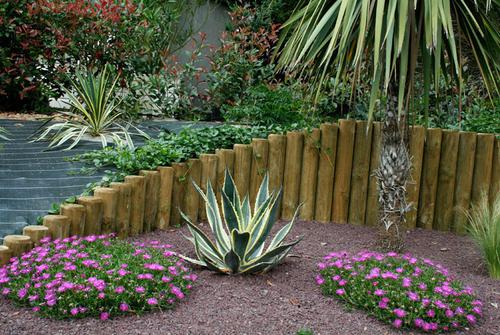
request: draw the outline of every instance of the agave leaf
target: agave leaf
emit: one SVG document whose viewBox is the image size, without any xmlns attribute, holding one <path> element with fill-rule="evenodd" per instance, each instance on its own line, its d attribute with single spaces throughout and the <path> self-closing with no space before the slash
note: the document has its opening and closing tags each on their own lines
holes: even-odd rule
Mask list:
<svg viewBox="0 0 500 335">
<path fill-rule="evenodd" d="M 293 216 L 291 221 L 279 230 L 272 240 L 267 250 L 268 251 L 280 245 L 286 237 L 290 231 L 294 224 L 297 217 L 298 217 L 299 211 L 303 204 L 300 204 L 295 211 L 294 216 Z"/>
<path fill-rule="evenodd" d="M 251 218 L 251 208 L 249 198 L 248 196 L 245 196 L 242 205 L 242 216 L 240 220 L 240 225 L 242 230 L 246 230 L 248 225 L 249 225 Z"/>
<path fill-rule="evenodd" d="M 223 191 L 227 196 L 227 198 L 231 201 L 229 201 L 232 205 L 233 206 L 238 218 L 242 218 L 243 217 L 241 207 L 241 202 L 239 194 L 237 189 L 236 188 L 235 183 L 231 175 L 227 169 L 225 171 L 225 176 L 224 180 Z M 230 228 L 230 232 L 232 229 L 234 228 Z M 242 229 L 241 225 L 239 228 Z M 240 222 L 237 223 L 240 224 Z"/>
<path fill-rule="evenodd" d="M 258 263 L 264 263 L 271 262 L 274 258 L 278 257 L 282 260 L 284 258 L 283 254 L 285 255 L 298 243 L 302 240 L 302 236 L 300 238 L 290 243 L 281 245 L 265 253 L 259 257 L 254 259 L 247 263 L 247 265 L 250 265 Z"/>
<path fill-rule="evenodd" d="M 245 257 L 246 250 L 250 239 L 250 233 L 248 232 L 239 232 L 238 230 L 234 229 L 231 234 L 232 238 L 232 249 L 239 257 L 239 259 L 244 261 Z"/>
<path fill-rule="evenodd" d="M 251 232 L 253 242 L 248 251 L 251 255 L 262 243 L 264 243 L 268 235 L 275 223 L 277 219 L 281 197 L 281 191 L 274 197 L 271 209 L 267 211 L 265 216 L 263 217 L 261 221 L 254 226 Z"/>
<path fill-rule="evenodd" d="M 206 235 L 204 232 L 191 222 L 187 216 L 181 211 L 181 215 L 186 221 L 189 229 L 194 238 L 200 245 L 200 250 L 210 255 L 216 259 L 222 260 L 223 256 L 212 242 Z"/>
<path fill-rule="evenodd" d="M 225 193 L 223 189 L 221 193 L 222 201 L 222 207 L 224 218 L 224 220 L 229 231 L 231 231 L 234 229 L 239 229 L 240 227 L 240 222 L 239 224 L 240 217 L 238 214 L 237 210 L 231 200 L 226 193 Z"/>
<path fill-rule="evenodd" d="M 268 173 L 266 173 L 258 191 L 255 202 L 255 206 L 254 213 L 256 213 L 260 207 L 264 204 L 267 198 L 269 198 L 269 188 L 268 190 L 269 184 L 269 178 Z"/>
<path fill-rule="evenodd" d="M 211 229 L 214 234 L 217 246 L 220 249 L 222 253 L 226 253 L 230 248 L 230 243 L 229 238 L 223 226 L 222 220 L 219 213 L 217 201 L 210 182 L 207 183 L 207 193 L 206 195 L 197 184 L 193 180 L 192 183 L 195 188 L 205 202 L 206 208 L 207 218 Z"/>
<path fill-rule="evenodd" d="M 240 273 L 255 274 L 263 273 L 278 264 L 273 260 L 274 261 L 264 263 L 264 262 L 253 264 L 240 268 Z"/>
<path fill-rule="evenodd" d="M 237 273 L 239 270 L 240 265 L 241 261 L 240 257 L 232 250 L 229 250 L 224 257 L 224 262 L 231 271 L 233 273 Z"/>
</svg>

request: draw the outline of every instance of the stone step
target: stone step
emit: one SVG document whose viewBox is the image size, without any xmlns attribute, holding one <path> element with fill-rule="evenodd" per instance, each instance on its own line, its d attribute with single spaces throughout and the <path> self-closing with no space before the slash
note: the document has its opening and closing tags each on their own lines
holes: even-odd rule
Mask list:
<svg viewBox="0 0 500 335">
<path fill-rule="evenodd" d="M 62 197 L 43 197 L 21 198 L 0 198 L 0 210 L 48 210 L 53 203 L 60 203 L 67 199 L 67 195 Z"/>
<path fill-rule="evenodd" d="M 23 187 L 8 188 L 2 187 L 0 194 L 0 202 L 5 198 L 27 198 L 50 197 L 68 197 L 81 194 L 84 189 L 86 188 L 86 184 L 79 185 L 71 185 L 48 187 L 29 187 L 21 188 Z"/>
<path fill-rule="evenodd" d="M 83 175 L 62 177 L 44 178 L 26 178 L 20 177 L 18 178 L 0 179 L 0 190 L 3 190 L 5 188 L 14 188 L 18 187 L 21 188 L 54 187 L 61 187 L 69 185 L 84 185 L 101 180 L 103 173 L 97 173 L 94 175 L 89 176 Z"/>
</svg>

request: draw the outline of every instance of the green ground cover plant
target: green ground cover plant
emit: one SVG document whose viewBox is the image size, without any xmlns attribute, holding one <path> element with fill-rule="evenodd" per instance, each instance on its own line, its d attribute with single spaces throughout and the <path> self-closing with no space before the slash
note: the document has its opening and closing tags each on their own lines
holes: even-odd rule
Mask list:
<svg viewBox="0 0 500 335">
<path fill-rule="evenodd" d="M 479 202 L 472 206 L 471 210 L 467 213 L 468 222 L 467 229 L 470 235 L 477 243 L 484 257 L 490 276 L 496 279 L 500 279 L 500 194 L 497 194 L 493 199 L 491 206 L 486 195 L 483 195 Z"/>
<path fill-rule="evenodd" d="M 61 240 L 50 241 L 46 238 L 42 244 L 19 258 L 14 258 L 6 265 L 0 268 L 0 294 L 20 305 L 30 307 L 42 316 L 61 319 L 90 317 L 98 317 L 103 320 L 120 315 L 141 314 L 150 310 L 171 308 L 187 296 L 197 276 L 190 272 L 182 260 L 177 257 L 168 244 L 161 244 L 156 241 L 130 244 L 112 237 L 103 235 L 80 238 L 75 236 Z"/>
<path fill-rule="evenodd" d="M 353 255 L 343 251 L 330 253 L 318 266 L 320 272 L 316 277 L 316 281 L 325 295 L 332 296 L 351 306 L 364 310 L 378 319 L 391 324 L 396 328 L 409 329 L 416 329 L 427 332 L 454 331 L 475 325 L 482 316 L 482 302 L 476 299 L 471 288 L 452 278 L 448 270 L 428 259 L 420 259 L 407 254 L 402 255 L 392 252 L 385 254 L 366 251 Z"/>
<path fill-rule="evenodd" d="M 279 230 L 265 249 L 266 240 L 279 216 L 279 210 L 281 202 L 281 189 L 269 192 L 268 175 L 266 174 L 261 184 L 255 200 L 255 206 L 252 212 L 248 193 L 241 199 L 231 174 L 226 170 L 224 184 L 221 191 L 222 216 L 216 196 L 209 180 L 206 193 L 201 190 L 198 185 L 193 184 L 205 202 L 208 221 L 215 243 L 194 223 L 185 214 L 181 213 L 187 224 L 192 237 L 187 237 L 195 248 L 197 259 L 181 256 L 192 263 L 223 274 L 250 274 L 266 272 L 278 265 L 301 239 L 285 243 L 286 238 L 293 226 L 298 213 L 297 209 L 292 220 Z"/>
</svg>

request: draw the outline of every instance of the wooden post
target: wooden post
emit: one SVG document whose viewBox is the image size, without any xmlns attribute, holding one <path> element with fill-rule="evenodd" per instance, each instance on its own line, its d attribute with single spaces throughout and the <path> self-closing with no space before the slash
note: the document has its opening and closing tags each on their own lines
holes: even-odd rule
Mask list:
<svg viewBox="0 0 500 335">
<path fill-rule="evenodd" d="M 68 217 L 70 222 L 70 227 L 69 236 L 82 236 L 84 233 L 85 227 L 86 211 L 85 206 L 78 204 L 62 204 L 60 207 L 60 214 Z"/>
<path fill-rule="evenodd" d="M 410 141 L 409 145 L 410 155 L 412 162 L 411 178 L 407 185 L 407 201 L 412 207 L 406 216 L 406 227 L 409 229 L 414 229 L 417 224 L 417 214 L 419 198 L 420 186 L 425 140 L 425 129 L 421 126 L 413 126 L 411 129 Z"/>
<path fill-rule="evenodd" d="M 180 211 L 183 211 L 184 199 L 185 194 L 187 185 L 187 179 L 188 167 L 186 163 L 175 163 L 171 165 L 174 170 L 174 180 L 172 194 L 172 203 L 171 216 L 170 220 L 171 224 L 176 226 L 180 225 L 182 221 L 181 218 Z"/>
<path fill-rule="evenodd" d="M 12 257 L 20 257 L 24 253 L 30 251 L 32 248 L 32 242 L 30 236 L 20 235 L 8 235 L 4 237 L 4 245 L 8 247 L 12 253 Z"/>
<path fill-rule="evenodd" d="M 268 169 L 269 173 L 269 191 L 277 191 L 281 189 L 283 185 L 286 151 L 287 139 L 285 135 L 277 134 L 271 134 L 268 136 L 269 146 Z M 282 204 L 281 206 L 281 202 L 277 213 L 281 213 Z"/>
<path fill-rule="evenodd" d="M 206 195 L 207 189 L 207 183 L 210 182 L 214 191 L 217 189 L 217 167 L 218 159 L 217 155 L 213 154 L 201 154 L 200 157 L 202 167 L 201 180 L 200 186 Z M 205 220 L 207 219 L 205 206 L 205 202 L 200 198 L 199 205 L 199 214 L 200 220 Z"/>
<path fill-rule="evenodd" d="M 371 152 L 372 136 L 372 126 L 366 121 L 357 121 L 356 124 L 354 148 L 352 168 L 351 183 L 350 198 L 353 201 L 349 201 L 348 222 L 357 225 L 365 225 L 365 219 L 367 200 Z"/>
<path fill-rule="evenodd" d="M 326 123 L 320 126 L 321 136 L 321 145 L 319 153 L 319 159 L 318 176 L 316 196 L 315 213 L 315 220 L 322 222 L 331 222 L 331 211 L 333 192 L 334 178 L 337 147 L 338 125 Z"/>
<path fill-rule="evenodd" d="M 315 128 L 310 133 L 306 132 L 305 135 L 302 162 L 302 170 L 300 180 L 300 195 L 299 200 L 303 205 L 300 211 L 300 217 L 304 220 L 314 220 L 316 197 L 318 174 L 319 152 L 321 133 L 320 129 Z"/>
<path fill-rule="evenodd" d="M 198 159 L 189 159 L 188 162 L 189 172 L 187 178 L 186 185 L 186 189 L 184 201 L 184 212 L 191 220 L 191 222 L 196 223 L 198 222 L 198 212 L 200 200 L 200 196 L 198 192 L 194 187 L 193 182 L 199 186 L 201 181 L 201 161 Z"/>
<path fill-rule="evenodd" d="M 141 170 L 139 174 L 145 177 L 145 190 L 144 225 L 144 232 L 150 232 L 156 229 L 157 225 L 157 218 L 159 198 L 160 186 L 160 173 L 157 171 L 151 171 Z"/>
<path fill-rule="evenodd" d="M 116 232 L 116 216 L 118 197 L 118 191 L 114 189 L 105 187 L 98 187 L 94 189 L 94 196 L 102 199 L 103 203 L 103 216 L 101 230 L 101 234 L 108 234 Z"/>
<path fill-rule="evenodd" d="M 260 186 L 264 177 L 267 172 L 269 152 L 269 144 L 267 139 L 257 139 L 253 138 L 252 141 L 253 154 L 252 157 L 250 183 L 250 199 L 251 207 L 254 207 L 256 197 Z"/>
<path fill-rule="evenodd" d="M 500 197 L 500 138 L 496 138 L 495 141 L 493 158 L 492 169 L 491 183 L 490 194 L 490 206 L 493 206 L 494 200 L 495 202 L 496 197 Z"/>
<path fill-rule="evenodd" d="M 217 198 L 220 202 L 220 191 L 224 183 L 225 174 L 226 168 L 232 176 L 234 173 L 234 165 L 235 155 L 234 150 L 230 149 L 220 149 L 215 152 L 218 158 L 217 175 L 217 185 L 213 185 L 216 192 Z"/>
<path fill-rule="evenodd" d="M 378 187 L 377 180 L 375 176 L 375 172 L 379 167 L 381 149 L 382 131 L 382 122 L 373 122 L 373 128 L 371 152 L 370 165 L 368 186 L 367 205 L 365 219 L 365 224 L 370 226 L 374 226 L 378 225 L 379 219 Z"/>
<path fill-rule="evenodd" d="M 78 198 L 78 203 L 85 206 L 85 222 L 84 227 L 83 236 L 95 235 L 100 234 L 101 230 L 102 221 L 103 215 L 103 202 L 101 198 L 90 196 L 83 196 Z"/>
<path fill-rule="evenodd" d="M 423 163 L 418 212 L 417 222 L 417 226 L 426 229 L 432 229 L 433 225 L 436 196 L 439 169 L 442 135 L 442 129 L 433 128 L 431 129 L 427 129 Z"/>
<path fill-rule="evenodd" d="M 47 227 L 49 231 L 49 234 L 53 240 L 56 239 L 63 239 L 69 237 L 70 224 L 69 217 L 62 215 L 46 215 L 43 219 L 43 225 Z"/>
<path fill-rule="evenodd" d="M 142 233 L 144 229 L 144 217 L 145 195 L 145 176 L 138 176 L 132 175 L 125 177 L 125 182 L 130 184 L 132 188 L 131 191 L 131 201 L 130 218 L 129 235 L 132 236 Z"/>
<path fill-rule="evenodd" d="M 241 199 L 248 195 L 250 183 L 250 176 L 252 157 L 252 146 L 244 144 L 235 144 L 234 147 L 235 156 L 234 165 L 234 172 L 233 176 L 235 184 Z"/>
<path fill-rule="evenodd" d="M 454 202 L 453 207 L 454 211 L 453 216 L 453 231 L 460 234 L 464 234 L 467 220 L 464 211 L 468 210 L 470 205 L 473 176 L 475 151 L 476 150 L 477 134 L 472 132 L 460 132 L 459 139 L 456 177 L 454 195 Z"/>
<path fill-rule="evenodd" d="M 174 181 L 174 169 L 171 167 L 157 167 L 160 174 L 160 188 L 158 210 L 157 223 L 157 227 L 162 230 L 167 228 L 170 224 L 170 219 L 172 208 L 172 192 Z"/>
<path fill-rule="evenodd" d="M 8 263 L 10 259 L 12 256 L 12 252 L 9 247 L 8 247 L 4 245 L 0 245 L 0 267 Z"/>
<path fill-rule="evenodd" d="M 438 230 L 449 232 L 453 218 L 453 205 L 457 164 L 459 137 L 459 132 L 452 130 L 444 130 L 442 136 L 442 140 L 439 169 L 437 195 L 436 196 L 436 206 L 433 227 Z"/>
<path fill-rule="evenodd" d="M 116 219 L 116 231 L 119 238 L 123 239 L 129 236 L 130 226 L 131 195 L 132 189 L 132 185 L 127 183 L 115 182 L 110 183 L 110 187 L 118 191 L 118 197 Z"/>
<path fill-rule="evenodd" d="M 483 195 L 483 194 L 489 197 L 489 191 L 491 180 L 492 171 L 493 155 L 495 140 L 495 134 L 485 134 L 479 133 L 477 137 L 476 154 L 475 159 L 472 189 L 472 204 L 477 204 Z"/>
<path fill-rule="evenodd" d="M 50 236 L 50 234 L 49 230 L 46 226 L 40 225 L 28 225 L 23 228 L 23 235 L 29 236 L 34 244 L 34 246 L 37 246 L 41 244 L 41 240 L 46 237 Z"/>
<path fill-rule="evenodd" d="M 353 120 L 339 120 L 339 133 L 337 149 L 336 166 L 332 207 L 332 221 L 335 223 L 347 223 L 349 206 L 350 186 L 353 158 L 353 153 L 355 137 L 356 122 Z"/>
<path fill-rule="evenodd" d="M 283 187 L 283 199 L 282 218 L 285 220 L 291 220 L 299 203 L 300 191 L 300 182 L 302 166 L 304 139 L 304 132 L 293 131 L 286 134 L 287 140 Z"/>
</svg>

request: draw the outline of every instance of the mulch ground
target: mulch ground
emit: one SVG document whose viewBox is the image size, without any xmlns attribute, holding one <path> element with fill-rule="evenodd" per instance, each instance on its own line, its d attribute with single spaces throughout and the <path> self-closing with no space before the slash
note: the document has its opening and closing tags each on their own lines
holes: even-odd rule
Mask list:
<svg viewBox="0 0 500 335">
<path fill-rule="evenodd" d="M 373 237 L 376 231 L 372 228 L 347 225 L 323 224 L 312 222 L 298 222 L 290 235 L 304 235 L 304 239 L 292 252 L 285 262 L 270 273 L 258 276 L 225 276 L 198 269 L 199 279 L 190 297 L 171 311 L 149 313 L 142 316 L 119 317 L 104 322 L 96 319 L 88 319 L 65 321 L 42 319 L 27 309 L 17 308 L 4 299 L 0 299 L 0 334 L 165 334 L 295 334 L 299 329 L 306 328 L 317 334 L 331 335 L 386 334 L 412 334 L 408 332 L 399 332 L 359 311 L 346 309 L 343 304 L 321 294 L 314 280 L 316 265 L 327 252 L 343 250 L 353 252 L 373 248 Z M 407 249 L 411 254 L 436 260 L 450 269 L 455 276 L 474 287 L 476 293 L 484 303 L 484 316 L 480 325 L 462 333 L 467 334 L 487 335 L 500 334 L 500 309 L 493 305 L 500 305 L 500 282 L 488 278 L 486 270 L 477 249 L 469 238 L 448 233 L 418 230 L 407 234 Z M 189 234 L 185 228 L 165 231 L 142 235 L 133 240 L 147 240 L 156 239 L 173 244 L 180 253 L 192 254 L 192 247 L 181 234 Z"/>
</svg>

